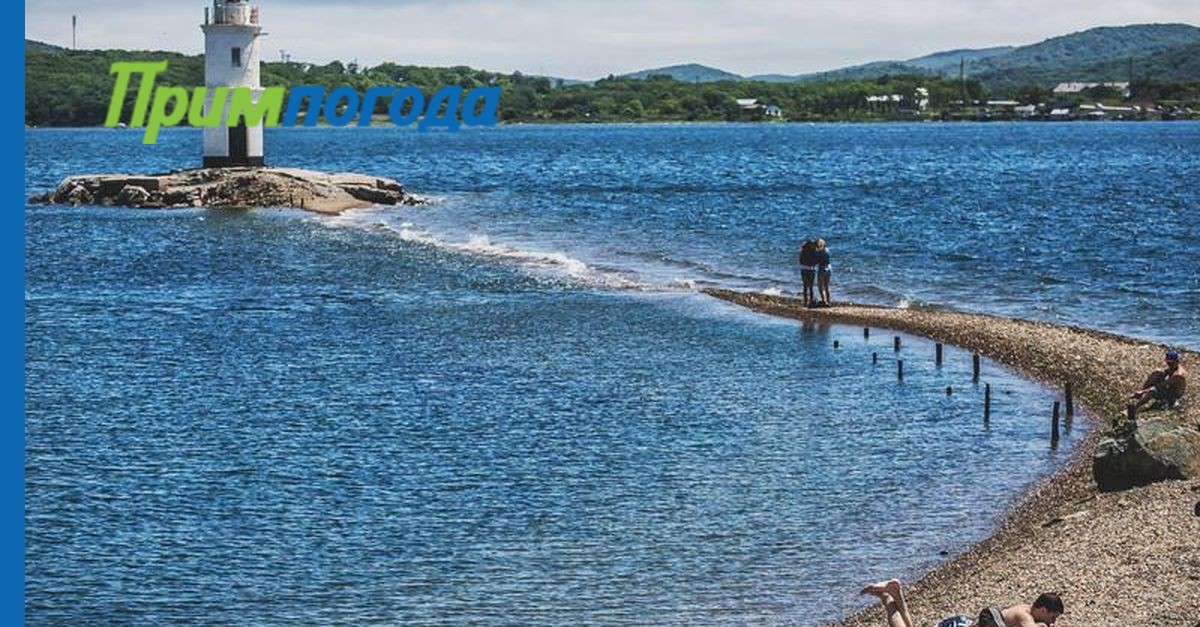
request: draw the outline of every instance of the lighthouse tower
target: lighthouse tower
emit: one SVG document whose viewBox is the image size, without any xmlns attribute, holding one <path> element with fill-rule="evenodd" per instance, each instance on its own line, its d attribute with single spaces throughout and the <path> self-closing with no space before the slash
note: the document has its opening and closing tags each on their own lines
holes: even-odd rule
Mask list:
<svg viewBox="0 0 1200 627">
<path fill-rule="evenodd" d="M 259 20 L 259 8 L 250 4 L 249 0 L 214 0 L 211 12 L 206 8 L 203 29 L 205 37 L 205 84 L 209 89 L 205 109 L 206 115 L 213 106 L 213 87 L 251 87 L 254 102 L 258 102 L 263 93 L 260 82 L 260 39 L 263 34 Z M 221 125 L 203 129 L 204 167 L 229 167 L 262 166 L 264 162 L 263 128 L 259 125 L 248 127 L 241 120 L 237 126 L 230 127 L 223 116 Z M 228 96 L 227 103 L 215 103 L 223 107 L 228 115 Z"/>
</svg>

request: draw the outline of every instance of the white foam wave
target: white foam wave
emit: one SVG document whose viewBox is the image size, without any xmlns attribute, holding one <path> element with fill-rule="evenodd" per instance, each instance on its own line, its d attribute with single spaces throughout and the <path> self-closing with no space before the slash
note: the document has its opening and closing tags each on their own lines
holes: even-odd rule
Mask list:
<svg viewBox="0 0 1200 627">
<path fill-rule="evenodd" d="M 440 237 L 429 230 L 419 227 L 412 222 L 391 216 L 381 216 L 376 212 L 359 213 L 347 212 L 331 219 L 328 223 L 343 226 L 357 225 L 387 231 L 406 241 L 454 252 L 516 265 L 538 273 L 606 289 L 645 291 L 679 291 L 680 287 L 655 285 L 636 280 L 631 273 L 616 269 L 604 269 L 595 267 L 564 252 L 525 249 L 510 245 L 494 242 L 485 234 L 473 234 L 464 241 L 456 241 Z"/>
</svg>

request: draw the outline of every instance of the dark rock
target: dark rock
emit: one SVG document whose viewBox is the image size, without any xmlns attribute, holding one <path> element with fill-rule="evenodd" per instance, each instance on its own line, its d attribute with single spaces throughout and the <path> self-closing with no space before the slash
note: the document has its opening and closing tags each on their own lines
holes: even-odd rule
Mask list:
<svg viewBox="0 0 1200 627">
<path fill-rule="evenodd" d="M 162 197 L 162 202 L 169 206 L 190 206 L 194 196 L 192 190 L 180 189 L 176 189 L 165 192 Z"/>
<path fill-rule="evenodd" d="M 375 188 L 362 185 L 342 185 L 342 189 L 357 199 L 376 204 L 387 205 L 395 205 L 403 199 L 401 193 L 385 189 L 377 185 Z"/>
<path fill-rule="evenodd" d="M 390 191 L 400 194 L 404 194 L 404 187 L 397 183 L 397 182 L 384 179 L 376 179 L 376 186 L 378 189 Z"/>
<path fill-rule="evenodd" d="M 1200 430 L 1162 418 L 1129 421 L 1115 429 L 1100 440 L 1093 455 L 1093 475 L 1100 489 L 1104 491 L 1121 490 L 1169 479 L 1186 479 L 1200 475 Z"/>
<path fill-rule="evenodd" d="M 95 181 L 99 188 L 94 193 L 99 197 L 116 198 L 128 183 L 129 179 L 123 177 L 119 178 L 102 178 Z"/>
</svg>

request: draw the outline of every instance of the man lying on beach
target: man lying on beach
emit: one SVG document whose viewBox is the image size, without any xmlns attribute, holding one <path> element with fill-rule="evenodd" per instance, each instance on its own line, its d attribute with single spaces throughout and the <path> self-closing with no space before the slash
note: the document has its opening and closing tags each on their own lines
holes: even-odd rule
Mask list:
<svg viewBox="0 0 1200 627">
<path fill-rule="evenodd" d="M 1152 372 L 1140 389 L 1133 391 L 1130 395 L 1130 407 L 1135 410 L 1152 401 L 1159 407 L 1170 409 L 1175 407 L 1183 397 L 1186 392 L 1187 382 L 1187 370 L 1181 365 L 1179 353 L 1174 350 L 1168 350 L 1164 356 L 1165 367 Z"/>
<path fill-rule="evenodd" d="M 984 608 L 974 622 L 965 616 L 949 618 L 939 623 L 939 627 L 1052 627 L 1065 610 L 1062 601 L 1056 594 L 1046 593 L 1041 595 L 1030 605 L 1016 605 L 1002 611 L 994 608 Z M 894 579 L 866 586 L 861 593 L 876 596 L 882 601 L 888 621 L 887 627 L 917 627 L 907 609 L 900 581 Z"/>
</svg>

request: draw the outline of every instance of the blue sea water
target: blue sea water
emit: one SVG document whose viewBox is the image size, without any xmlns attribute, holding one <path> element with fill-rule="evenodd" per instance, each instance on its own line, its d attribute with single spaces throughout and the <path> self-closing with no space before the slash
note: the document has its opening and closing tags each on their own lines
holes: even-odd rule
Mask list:
<svg viewBox="0 0 1200 627">
<path fill-rule="evenodd" d="M 431 203 L 321 217 L 291 209 L 144 211 L 91 207 L 26 207 L 26 620 L 31 624 L 121 623 L 356 624 L 817 624 L 857 606 L 862 583 L 890 576 L 913 577 L 988 534 L 1020 492 L 1066 462 L 1087 426 L 1077 423 L 1056 451 L 1048 447 L 1048 414 L 1056 393 L 986 363 L 984 377 L 996 392 L 991 425 L 981 424 L 981 390 L 970 382 L 969 356 L 953 349 L 938 369 L 927 341 L 904 339 L 905 381 L 897 383 L 890 334 L 769 319 L 702 296 L 699 287 L 794 291 L 796 240 L 812 234 L 828 239 L 835 258 L 835 297 L 908 305 L 925 303 L 1078 324 L 1191 347 L 1200 346 L 1200 233 L 1192 216 L 1200 203 L 1200 124 L 995 124 L 991 125 L 701 125 L 504 127 L 447 134 L 385 128 L 270 131 L 268 157 L 278 165 L 367 172 L 399 179 Z M 166 170 L 195 164 L 199 133 L 173 129 L 145 148 L 137 132 L 38 129 L 27 133 L 27 189 L 34 194 L 77 172 Z"/>
</svg>

